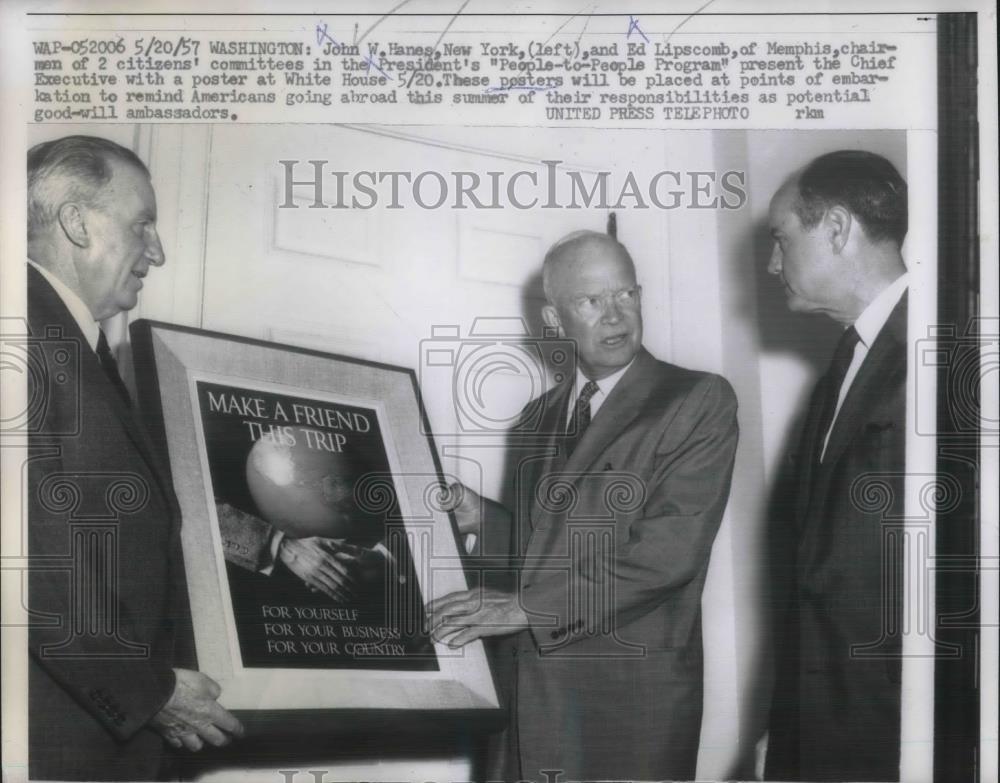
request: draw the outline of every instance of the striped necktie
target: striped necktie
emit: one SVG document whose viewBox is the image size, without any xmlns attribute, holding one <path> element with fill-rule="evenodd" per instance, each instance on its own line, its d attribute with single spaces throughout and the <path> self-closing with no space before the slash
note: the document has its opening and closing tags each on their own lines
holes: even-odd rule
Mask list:
<svg viewBox="0 0 1000 783">
<path fill-rule="evenodd" d="M 590 401 L 599 390 L 597 383 L 591 380 L 584 385 L 577 400 L 567 431 L 570 441 L 567 454 L 571 453 L 589 425 L 591 420 Z"/>
</svg>

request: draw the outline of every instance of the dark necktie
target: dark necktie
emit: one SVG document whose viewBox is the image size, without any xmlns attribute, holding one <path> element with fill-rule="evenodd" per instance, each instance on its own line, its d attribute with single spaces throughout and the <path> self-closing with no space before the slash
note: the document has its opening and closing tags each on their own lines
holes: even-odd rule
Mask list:
<svg viewBox="0 0 1000 783">
<path fill-rule="evenodd" d="M 854 350 L 860 339 L 856 329 L 852 326 L 845 330 L 839 341 L 831 362 L 830 367 L 823 381 L 824 389 L 822 396 L 822 405 L 817 432 L 817 446 L 815 456 L 817 462 L 821 461 L 827 433 L 832 423 L 842 385 L 854 355 Z"/>
<path fill-rule="evenodd" d="M 96 353 L 102 368 L 108 379 L 116 389 L 125 404 L 130 407 L 131 405 L 131 399 L 126 387 L 119 373 L 117 363 L 111 351 L 104 332 L 100 329 Z"/>
<path fill-rule="evenodd" d="M 577 400 L 567 431 L 570 441 L 567 453 L 571 453 L 573 449 L 589 425 L 591 420 L 590 401 L 599 390 L 597 383 L 591 380 L 584 385 Z"/>
</svg>

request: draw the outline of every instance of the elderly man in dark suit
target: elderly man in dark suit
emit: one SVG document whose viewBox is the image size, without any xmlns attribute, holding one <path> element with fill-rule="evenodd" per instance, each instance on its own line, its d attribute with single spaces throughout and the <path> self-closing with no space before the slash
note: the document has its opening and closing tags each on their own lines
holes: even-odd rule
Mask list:
<svg viewBox="0 0 1000 783">
<path fill-rule="evenodd" d="M 513 440 L 515 513 L 456 485 L 453 501 L 460 531 L 477 534 L 482 554 L 497 554 L 496 542 L 510 557 L 518 578 L 509 590 L 486 588 L 452 594 L 434 601 L 429 608 L 436 637 L 457 648 L 479 637 L 506 636 L 499 654 L 501 670 L 507 670 L 510 725 L 492 754 L 489 778 L 541 780 L 559 772 L 567 779 L 690 779 L 695 775 L 702 707 L 701 597 L 712 545 L 727 502 L 737 438 L 736 400 L 729 384 L 720 377 L 659 362 L 642 347 L 641 291 L 626 247 L 604 234 L 578 231 L 553 246 L 544 261 L 545 323 L 577 344 L 579 371 L 527 407 L 524 419 L 540 425 Z"/>
<path fill-rule="evenodd" d="M 898 780 L 900 743 L 901 605 L 901 564 L 899 544 L 892 527 L 904 515 L 907 277 L 900 249 L 907 230 L 907 187 L 895 168 L 884 158 L 867 152 L 839 151 L 817 158 L 773 196 L 769 219 L 775 243 L 768 270 L 781 278 L 791 311 L 823 314 L 845 327 L 830 367 L 812 396 L 795 463 L 796 491 L 787 501 L 789 554 L 777 564 L 778 594 L 789 602 L 779 617 L 777 680 L 773 699 L 765 777 L 770 780 Z M 886 502 L 871 502 L 871 489 Z"/>
<path fill-rule="evenodd" d="M 218 704 L 219 685 L 195 669 L 179 530 L 180 514 L 167 472 L 153 449 L 119 374 L 100 323 L 134 307 L 149 271 L 166 260 L 156 230 L 156 202 L 147 167 L 130 151 L 102 138 L 73 136 L 35 146 L 28 152 L 28 318 L 37 358 L 49 371 L 31 377 L 29 396 L 42 402 L 29 446 L 28 495 L 28 540 L 33 566 L 29 576 L 29 772 L 32 779 L 85 780 L 152 780 L 169 774 L 164 743 L 197 751 L 206 743 L 221 745 L 243 732 L 240 722 Z"/>
</svg>

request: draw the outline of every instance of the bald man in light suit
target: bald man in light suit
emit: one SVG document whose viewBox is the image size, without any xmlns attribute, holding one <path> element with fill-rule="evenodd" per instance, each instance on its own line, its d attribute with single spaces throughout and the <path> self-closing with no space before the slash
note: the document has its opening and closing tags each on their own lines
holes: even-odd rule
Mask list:
<svg viewBox="0 0 1000 783">
<path fill-rule="evenodd" d="M 540 427 L 515 439 L 519 465 L 514 477 L 515 513 L 456 484 L 452 500 L 460 531 L 476 534 L 481 554 L 508 554 L 515 576 L 509 589 L 477 589 L 441 597 L 429 606 L 435 637 L 456 648 L 480 637 L 503 636 L 499 656 L 511 722 L 490 753 L 488 779 L 544 780 L 543 770 L 559 771 L 568 779 L 689 779 L 695 776 L 702 707 L 701 597 L 711 548 L 726 505 L 738 435 L 735 396 L 724 378 L 659 362 L 642 347 L 641 289 L 626 247 L 604 234 L 578 231 L 554 245 L 544 260 L 545 323 L 578 345 L 579 372 L 531 404 L 524 415 L 540 414 Z"/>
</svg>

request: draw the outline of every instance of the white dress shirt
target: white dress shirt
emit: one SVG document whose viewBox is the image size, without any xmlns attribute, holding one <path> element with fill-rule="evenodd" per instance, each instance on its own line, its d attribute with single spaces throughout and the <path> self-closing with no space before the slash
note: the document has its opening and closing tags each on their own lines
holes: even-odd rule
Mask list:
<svg viewBox="0 0 1000 783">
<path fill-rule="evenodd" d="M 869 351 L 908 286 L 908 275 L 904 273 L 881 292 L 865 309 L 853 324 L 859 336 L 859 340 L 855 347 L 852 359 L 840 388 L 837 402 L 830 426 L 825 435 L 820 461 L 822 461 L 836 419 L 843 402 Z"/>
<path fill-rule="evenodd" d="M 590 407 L 591 421 L 596 417 L 598 411 L 614 388 L 634 362 L 634 358 L 629 364 L 607 377 L 596 381 L 599 390 L 591 397 L 589 407 Z M 567 407 L 566 419 L 564 424 L 567 429 L 581 391 L 589 380 L 578 367 L 573 389 L 571 391 L 570 402 Z"/>
</svg>

